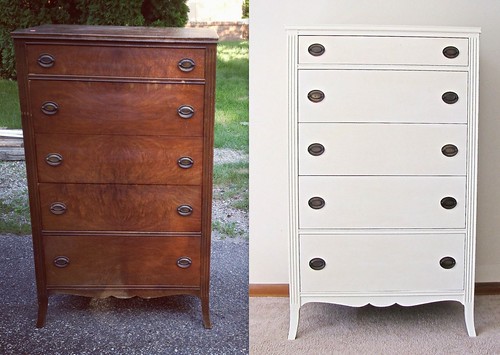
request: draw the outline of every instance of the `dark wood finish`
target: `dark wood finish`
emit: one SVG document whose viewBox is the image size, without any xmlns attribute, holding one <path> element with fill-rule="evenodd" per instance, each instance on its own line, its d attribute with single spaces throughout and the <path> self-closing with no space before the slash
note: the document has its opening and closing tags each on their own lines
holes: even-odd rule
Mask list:
<svg viewBox="0 0 500 355">
<path fill-rule="evenodd" d="M 289 297 L 289 284 L 249 284 L 249 297 Z"/>
<path fill-rule="evenodd" d="M 206 30 L 97 26 L 45 25 L 13 32 L 15 46 L 28 180 L 38 301 L 37 327 L 44 326 L 49 294 L 61 293 L 98 297 L 158 297 L 177 294 L 195 295 L 201 298 L 203 325 L 210 329 L 209 294 L 213 136 L 216 53 L 217 34 Z M 190 258 L 192 265 L 187 269 L 178 268 L 174 254 Z M 193 117 L 184 118 L 176 112 L 182 105 L 194 108 Z M 193 166 L 186 169 L 178 165 L 178 158 L 193 158 Z M 194 68 L 178 68 L 183 59 L 188 65 L 193 60 Z M 55 265 L 52 259 L 60 257 Z"/>
<path fill-rule="evenodd" d="M 171 84 L 116 82 L 30 80 L 29 84 L 34 128 L 38 133 L 73 133 L 127 135 L 143 135 L 194 136 L 203 137 L 204 85 Z M 195 111 L 193 118 L 181 118 L 176 110 L 183 105 L 190 105 Z M 46 102 L 55 102 L 58 106 L 57 114 L 49 115 L 43 113 L 41 107 Z M 113 110 L 108 109 L 113 106 Z"/>
<path fill-rule="evenodd" d="M 99 183 L 117 183 L 191 185 L 200 185 L 202 181 L 203 165 L 203 139 L 196 137 L 133 136 L 36 134 L 37 162 L 40 182 Z M 49 155 L 55 153 L 61 155 L 63 160 L 60 165 L 54 166 L 48 164 L 46 160 Z M 192 167 L 186 169 L 179 167 L 178 160 L 184 157 L 190 157 L 193 161 Z"/>
<path fill-rule="evenodd" d="M 475 294 L 478 295 L 500 295 L 500 282 L 481 282 L 475 284 Z"/>
</svg>

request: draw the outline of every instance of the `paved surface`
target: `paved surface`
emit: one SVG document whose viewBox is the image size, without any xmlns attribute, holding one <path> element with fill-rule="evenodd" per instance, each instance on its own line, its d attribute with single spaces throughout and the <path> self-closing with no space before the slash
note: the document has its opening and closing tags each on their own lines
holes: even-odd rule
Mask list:
<svg viewBox="0 0 500 355">
<path fill-rule="evenodd" d="M 198 298 L 190 296 L 174 296 L 147 300 L 135 298 L 125 300 L 113 298 L 97 299 L 67 295 L 54 295 L 49 297 L 49 305 L 45 327 L 41 329 L 35 328 L 37 308 L 31 241 L 30 237 L 0 235 L 0 354 L 176 354 L 248 354 L 248 244 L 244 242 L 216 241 L 212 242 L 211 317 L 213 327 L 210 331 L 203 328 L 201 318 L 201 306 Z"/>
</svg>

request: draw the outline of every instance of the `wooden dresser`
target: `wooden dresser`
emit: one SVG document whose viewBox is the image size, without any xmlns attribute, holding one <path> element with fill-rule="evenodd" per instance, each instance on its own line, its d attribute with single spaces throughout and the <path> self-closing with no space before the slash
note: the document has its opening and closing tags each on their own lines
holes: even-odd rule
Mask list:
<svg viewBox="0 0 500 355">
<path fill-rule="evenodd" d="M 336 27 L 290 28 L 288 32 L 290 229 L 290 324 L 289 339 L 294 339 L 298 328 L 300 307 L 307 302 L 323 302 L 354 306 L 372 305 L 387 306 L 397 303 L 406 306 L 439 301 L 457 301 L 463 303 L 468 334 L 475 337 L 473 317 L 476 201 L 478 91 L 478 51 L 479 29 L 475 28 Z"/>
<path fill-rule="evenodd" d="M 210 328 L 209 297 L 214 101 L 217 34 L 213 31 L 196 29 L 55 25 L 46 25 L 13 32 L 26 154 L 39 311 L 37 327 L 44 326 L 49 294 L 60 293 L 97 297 L 157 297 L 178 294 L 196 295 L 201 299 L 204 327 Z"/>
</svg>

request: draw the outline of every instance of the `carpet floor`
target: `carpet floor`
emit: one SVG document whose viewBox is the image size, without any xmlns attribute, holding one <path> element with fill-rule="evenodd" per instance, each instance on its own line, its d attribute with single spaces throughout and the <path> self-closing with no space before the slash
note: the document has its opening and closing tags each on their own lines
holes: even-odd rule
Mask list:
<svg viewBox="0 0 500 355">
<path fill-rule="evenodd" d="M 312 303 L 304 305 L 301 309 L 297 337 L 294 341 L 287 340 L 289 315 L 288 298 L 250 298 L 250 353 L 271 355 L 294 354 L 292 355 L 325 354 L 500 354 L 500 296 L 476 296 L 475 301 L 475 322 L 477 337 L 469 338 L 466 331 L 462 305 L 457 302 L 441 302 L 411 307 L 404 307 L 396 305 L 385 308 L 367 306 L 356 308 L 330 304 Z"/>
</svg>

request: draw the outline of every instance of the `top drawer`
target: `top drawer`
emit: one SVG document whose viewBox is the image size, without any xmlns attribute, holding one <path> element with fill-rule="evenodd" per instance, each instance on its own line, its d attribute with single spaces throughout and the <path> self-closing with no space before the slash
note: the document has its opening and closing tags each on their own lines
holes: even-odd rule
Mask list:
<svg viewBox="0 0 500 355">
<path fill-rule="evenodd" d="M 106 76 L 136 78 L 164 78 L 201 79 L 205 78 L 205 50 L 201 48 L 169 48 L 147 47 L 101 46 L 48 45 L 47 45 L 32 44 L 27 46 L 28 74 L 69 75 L 98 76 Z"/>
<path fill-rule="evenodd" d="M 299 63 L 310 64 L 368 64 L 379 65 L 383 64 L 390 65 L 429 65 L 452 66 L 468 66 L 468 39 L 464 38 L 397 37 L 373 37 L 351 36 L 299 36 Z"/>
</svg>

